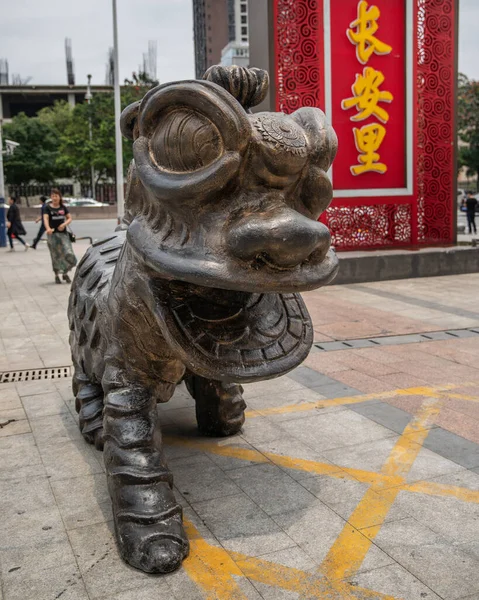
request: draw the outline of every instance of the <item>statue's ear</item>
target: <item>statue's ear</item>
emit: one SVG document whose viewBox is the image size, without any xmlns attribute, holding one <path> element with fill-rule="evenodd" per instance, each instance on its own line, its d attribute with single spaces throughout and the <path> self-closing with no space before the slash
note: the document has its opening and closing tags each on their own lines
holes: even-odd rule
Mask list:
<svg viewBox="0 0 479 600">
<path fill-rule="evenodd" d="M 292 113 L 291 117 L 303 127 L 308 139 L 308 145 L 311 151 L 310 155 L 312 162 L 325 171 L 328 171 L 337 153 L 338 142 L 337 137 L 333 128 L 327 121 L 325 114 L 319 108 L 304 107 Z"/>
<path fill-rule="evenodd" d="M 135 131 L 137 124 L 138 115 L 141 102 L 138 101 L 131 104 L 123 110 L 121 115 L 120 124 L 122 135 L 128 139 L 132 140 L 136 139 L 137 135 L 137 130 Z"/>
<path fill-rule="evenodd" d="M 145 186 L 159 198 L 169 201 L 203 197 L 224 187 L 237 171 L 252 134 L 251 124 L 244 109 L 234 97 L 215 83 L 195 80 L 166 84 L 151 90 L 142 101 L 138 121 L 138 132 L 134 147 L 134 157 L 139 176 Z"/>
</svg>

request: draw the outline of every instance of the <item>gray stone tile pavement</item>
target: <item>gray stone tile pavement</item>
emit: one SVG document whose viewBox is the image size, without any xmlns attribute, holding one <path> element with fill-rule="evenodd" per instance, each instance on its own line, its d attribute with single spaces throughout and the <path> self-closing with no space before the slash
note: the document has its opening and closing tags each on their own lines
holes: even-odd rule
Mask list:
<svg viewBox="0 0 479 600">
<path fill-rule="evenodd" d="M 476 559 L 456 546 L 449 543 L 447 539 L 436 533 L 423 523 L 419 523 L 412 517 L 384 524 L 375 540 L 375 544 L 383 550 L 393 559 L 435 592 L 442 598 L 458 599 L 469 593 L 474 593 L 479 587 L 479 572 Z M 447 571 L 447 577 L 443 576 Z"/>
<path fill-rule="evenodd" d="M 284 378 L 245 386 L 245 397 L 252 413 L 239 437 L 210 440 L 210 447 L 194 447 L 201 439 L 196 432 L 193 402 L 181 385 L 170 403 L 159 408 L 166 435 L 177 437 L 179 441 L 165 450 L 187 521 L 194 524 L 208 547 L 221 554 L 216 569 L 238 554 L 251 561 L 260 560 L 276 566 L 285 577 L 298 582 L 321 569 L 334 555 L 347 562 L 349 550 L 336 553 L 341 535 L 371 536 L 353 575 L 344 574 L 351 599 L 357 590 L 386 594 L 397 600 L 470 600 L 479 599 L 479 475 L 478 444 L 432 423 L 423 446 L 402 435 L 412 418 L 407 406 L 392 406 L 379 396 L 343 383 L 332 372 L 322 373 L 320 357 Z M 173 600 L 236 599 L 225 586 L 208 593 L 186 567 L 166 577 L 152 577 L 131 569 L 119 559 L 112 532 L 112 519 L 101 454 L 84 443 L 78 429 L 69 379 L 0 384 L 0 600 Z M 65 311 L 68 287 L 52 285 L 44 251 L 11 257 L 13 269 L 3 269 L 8 258 L 0 253 L 0 309 L 9 313 L 8 322 L 0 322 L 0 343 L 9 353 L 0 355 L 0 371 L 69 364 Z M 441 301 L 441 281 L 433 280 L 382 284 L 381 304 L 394 294 L 397 334 L 416 309 L 434 311 L 427 315 L 434 321 L 438 311 L 449 328 L 455 325 L 450 298 Z M 379 505 L 381 497 L 368 488 L 382 484 L 384 462 L 397 450 L 400 440 L 416 456 L 406 476 L 407 483 L 430 482 L 434 492 L 421 493 L 403 489 L 385 512 L 370 510 L 364 530 L 355 532 L 348 520 L 372 499 Z M 356 368 L 371 380 L 406 375 L 394 370 L 398 361 L 358 342 L 357 348 L 339 352 L 337 376 Z M 243 598 L 280 600 L 300 597 L 299 593 L 249 577 L 230 576 Z M 325 289 L 325 304 L 334 299 L 339 313 L 349 300 L 357 302 L 365 320 L 378 296 L 369 289 Z M 460 337 L 454 341 L 429 342 L 460 356 L 476 352 L 473 338 Z M 471 276 L 473 281 L 453 277 L 474 296 L 479 288 L 479 277 Z M 458 299 L 462 317 L 473 321 L 467 302 Z M 349 405 L 335 399 L 364 395 L 364 401 Z M 461 392 L 479 400 L 476 384 Z M 450 358 L 441 353 L 446 384 Z M 323 313 L 311 301 L 307 299 L 316 320 Z M 384 480 L 384 488 L 402 484 L 396 480 Z M 322 401 L 334 401 L 324 408 L 309 406 Z M 425 374 L 424 384 L 432 390 L 438 381 L 428 382 Z M 377 368 L 373 365 L 387 365 L 387 374 Z M 270 412 L 277 407 L 289 407 L 284 412 Z M 396 332 L 390 319 L 388 331 Z M 433 305 L 427 305 L 429 291 Z"/>
</svg>

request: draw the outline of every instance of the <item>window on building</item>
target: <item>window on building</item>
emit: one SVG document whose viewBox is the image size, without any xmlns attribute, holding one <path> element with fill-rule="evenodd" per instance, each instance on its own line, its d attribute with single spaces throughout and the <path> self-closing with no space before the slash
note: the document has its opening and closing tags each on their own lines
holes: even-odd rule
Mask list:
<svg viewBox="0 0 479 600">
<path fill-rule="evenodd" d="M 241 41 L 244 42 L 248 42 L 248 38 L 246 37 L 242 37 Z"/>
<path fill-rule="evenodd" d="M 228 0 L 228 42 L 234 41 L 236 36 L 235 11 L 235 0 Z"/>
<path fill-rule="evenodd" d="M 248 28 L 246 27 L 241 27 L 241 34 L 243 35 L 247 35 L 248 33 Z"/>
<path fill-rule="evenodd" d="M 242 4 L 240 7 L 241 14 L 242 13 L 247 13 L 247 8 L 246 4 Z"/>
<path fill-rule="evenodd" d="M 247 24 L 247 17 L 248 16 L 244 15 L 242 16 L 241 17 L 241 23 L 243 24 Z"/>
</svg>

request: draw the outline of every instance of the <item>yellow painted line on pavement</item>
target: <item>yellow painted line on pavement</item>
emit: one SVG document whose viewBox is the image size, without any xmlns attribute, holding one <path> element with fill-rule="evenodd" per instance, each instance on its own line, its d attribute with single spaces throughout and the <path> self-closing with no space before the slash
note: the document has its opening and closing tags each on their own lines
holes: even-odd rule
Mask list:
<svg viewBox="0 0 479 600">
<path fill-rule="evenodd" d="M 343 582 L 332 582 L 313 574 L 258 558 L 246 557 L 238 553 L 231 552 L 231 556 L 248 578 L 267 585 L 298 593 L 302 597 L 310 599 L 344 600 L 349 599 L 366 600 L 370 599 L 395 600 L 394 597 L 369 590 Z"/>
<path fill-rule="evenodd" d="M 292 404 L 284 406 L 274 407 L 263 409 L 257 409 L 246 411 L 246 418 L 255 418 L 273 415 L 303 412 L 307 412 L 312 410 L 344 405 L 361 403 L 366 401 L 378 399 L 381 397 L 384 398 L 384 394 L 380 396 L 381 395 L 375 393 L 373 394 L 369 394 L 343 397 L 334 399 L 325 399 L 314 402 L 308 402 L 300 404 Z"/>
<path fill-rule="evenodd" d="M 403 490 L 415 493 L 422 493 L 433 496 L 455 497 L 466 502 L 479 503 L 479 492 L 473 491 L 463 487 L 422 481 L 410 484 L 404 483 L 403 477 L 393 476 L 382 473 L 322 463 L 309 460 L 285 456 L 267 452 L 263 453 L 256 450 L 251 450 L 234 446 L 220 445 L 215 442 L 210 442 L 200 439 L 165 437 L 166 444 L 191 448 L 221 456 L 259 463 L 271 463 L 281 467 L 294 469 L 317 475 L 323 475 L 337 479 L 356 481 L 371 485 L 377 484 L 376 493 L 381 495 L 391 488 L 399 488 L 398 492 Z"/>
<path fill-rule="evenodd" d="M 462 384 L 447 384 L 435 386 L 418 386 L 377 393 L 364 394 L 352 396 L 348 396 L 332 399 L 324 399 L 313 402 L 307 402 L 299 404 L 291 404 L 283 406 L 250 410 L 246 411 L 246 417 L 250 419 L 267 416 L 284 414 L 305 412 L 330 407 L 356 404 L 373 400 L 382 400 L 386 398 L 391 398 L 399 396 L 416 396 L 437 398 L 437 396 L 459 387 L 465 387 L 479 384 L 475 382 L 470 382 Z M 479 402 L 479 398 L 470 397 L 469 398 Z"/>
<path fill-rule="evenodd" d="M 436 483 L 434 482 L 421 481 L 400 486 L 400 490 L 409 492 L 442 497 L 450 497 L 464 502 L 475 503 L 479 503 L 479 491 L 472 490 L 462 487 Z"/>
<path fill-rule="evenodd" d="M 234 446 L 220 445 L 216 442 L 211 442 L 199 439 L 181 438 L 170 436 L 165 436 L 164 440 L 167 445 L 195 448 L 199 450 L 217 455 L 258 463 L 271 463 L 281 467 L 299 470 L 316 475 L 325 475 L 339 479 L 353 480 L 373 485 L 380 477 L 384 482 L 385 487 L 397 487 L 403 483 L 403 479 L 391 476 L 383 475 L 370 471 L 346 467 L 304 459 L 286 456 L 268 452 L 261 452 Z"/>
<path fill-rule="evenodd" d="M 190 522 L 186 525 L 191 544 L 191 554 L 184 564 L 188 574 L 204 592 L 207 600 L 247 600 L 235 578 L 247 576 L 251 580 L 297 593 L 302 597 L 341 600 L 348 598 L 360 600 L 376 599 L 396 600 L 392 597 L 346 584 L 344 580 L 358 571 L 383 524 L 398 494 L 402 491 L 454 498 L 467 502 L 479 503 L 479 492 L 456 486 L 423 481 L 407 484 L 405 479 L 420 451 L 432 425 L 444 402 L 445 390 L 458 386 L 438 386 L 434 388 L 411 388 L 403 390 L 396 390 L 395 395 L 421 395 L 426 398 L 418 414 L 404 430 L 379 473 L 344 467 L 244 448 L 199 439 L 165 438 L 166 443 L 188 447 L 220 455 L 258 463 L 271 463 L 278 466 L 336 478 L 361 481 L 370 485 L 330 550 L 317 573 L 313 574 L 256 558 L 232 552 L 208 544 Z M 361 397 L 362 401 L 377 396 L 369 394 Z M 297 404 L 287 409 L 298 408 Z"/>
<path fill-rule="evenodd" d="M 190 553 L 183 563 L 183 567 L 189 576 L 206 595 L 206 600 L 248 600 L 234 579 L 234 575 L 243 577 L 243 573 L 225 550 L 208 544 L 191 522 L 185 520 L 184 524 L 190 543 Z"/>
<path fill-rule="evenodd" d="M 393 476 L 405 476 L 411 468 L 425 440 L 429 433 L 429 428 L 433 423 L 435 418 L 439 413 L 442 405 L 442 401 L 438 399 L 429 399 L 424 402 L 418 414 L 406 427 L 403 433 L 398 440 L 385 464 L 381 470 L 382 474 Z"/>
<path fill-rule="evenodd" d="M 464 394 L 454 393 L 441 393 L 440 395 L 449 399 L 454 399 L 466 401 L 471 402 L 479 402 L 479 397 Z"/>
<path fill-rule="evenodd" d="M 190 555 L 183 563 L 183 567 L 188 575 L 204 593 L 206 600 L 247 600 L 247 596 L 243 593 L 235 578 L 243 577 L 275 587 L 298 593 L 299 595 L 313 599 L 344 600 L 397 600 L 393 597 L 342 582 L 331 582 L 308 572 L 233 552 L 227 552 L 224 548 L 211 545 L 201 535 L 191 521 L 185 520 L 185 528 L 190 541 Z"/>
<path fill-rule="evenodd" d="M 348 520 L 342 531 L 328 553 L 320 568 L 320 572 L 325 574 L 330 580 L 339 580 L 354 575 L 362 564 L 371 546 L 372 542 L 379 531 L 401 488 L 394 488 L 384 489 L 384 480 L 380 479 L 368 489 Z M 382 474 L 395 477 L 405 477 L 413 465 L 429 432 L 425 427 L 430 424 L 440 410 L 442 401 L 437 399 L 428 399 L 424 403 L 418 414 L 406 428 L 396 443 L 381 470 Z M 369 529 L 367 537 L 360 532 L 364 529 Z"/>
</svg>

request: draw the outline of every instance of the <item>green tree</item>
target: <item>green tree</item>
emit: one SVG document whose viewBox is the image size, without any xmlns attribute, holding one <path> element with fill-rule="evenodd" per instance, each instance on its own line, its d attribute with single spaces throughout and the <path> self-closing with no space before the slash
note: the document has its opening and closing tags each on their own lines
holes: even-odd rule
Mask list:
<svg viewBox="0 0 479 600">
<path fill-rule="evenodd" d="M 66 125 L 60 138 L 60 144 L 58 160 L 58 167 L 63 170 L 68 170 L 72 176 L 82 182 L 87 183 L 90 179 L 90 165 L 93 164 L 98 181 L 115 178 L 116 157 L 115 152 L 115 132 L 114 99 L 113 93 L 96 93 L 90 103 L 77 104 L 73 110 L 70 121 Z M 140 84 L 137 78 L 130 84 L 123 86 L 121 90 L 121 103 L 122 109 L 134 102 L 142 99 L 151 86 Z M 123 140 L 123 159 L 125 174 L 132 157 L 132 143 L 128 140 Z M 89 117 L 92 123 L 92 140 L 89 139 Z"/>
<path fill-rule="evenodd" d="M 41 109 L 37 114 L 37 116 L 40 122 L 52 128 L 56 133 L 59 138 L 71 122 L 73 109 L 69 102 L 65 101 L 55 101 L 53 106 Z"/>
<path fill-rule="evenodd" d="M 467 169 L 467 173 L 468 177 L 478 176 L 478 191 L 479 189 L 479 81 L 470 80 L 464 75 L 460 73 L 458 85 L 458 129 L 459 139 L 464 143 L 459 148 L 459 164 Z"/>
<path fill-rule="evenodd" d="M 90 183 L 90 167 L 93 163 L 97 181 L 115 178 L 116 157 L 115 152 L 115 132 L 114 99 L 113 93 L 95 93 L 90 104 L 84 103 L 78 104 L 73 108 L 66 102 L 56 102 L 54 106 L 41 109 L 36 117 L 28 117 L 23 113 L 19 114 L 4 129 L 4 136 L 20 144 L 13 155 L 5 155 L 5 171 L 7 182 L 14 185 L 27 184 L 32 182 L 45 183 L 53 183 L 57 177 L 71 177 L 83 183 Z M 141 100 L 148 90 L 157 83 L 142 74 L 133 74 L 133 79 L 121 88 L 121 104 L 123 108 L 136 101 Z M 132 143 L 128 140 L 123 140 L 123 158 L 125 173 L 132 158 Z M 89 118 L 92 124 L 92 141 L 89 135 Z"/>
<path fill-rule="evenodd" d="M 15 185 L 28 184 L 34 181 L 40 183 L 53 183 L 58 173 L 57 163 L 58 151 L 58 139 L 56 131 L 50 124 L 43 122 L 36 117 L 27 117 L 23 112 L 13 118 L 11 122 L 5 125 L 3 131 L 5 139 L 10 139 L 20 144 L 12 155 L 5 155 L 4 160 L 5 174 L 7 183 Z"/>
</svg>

